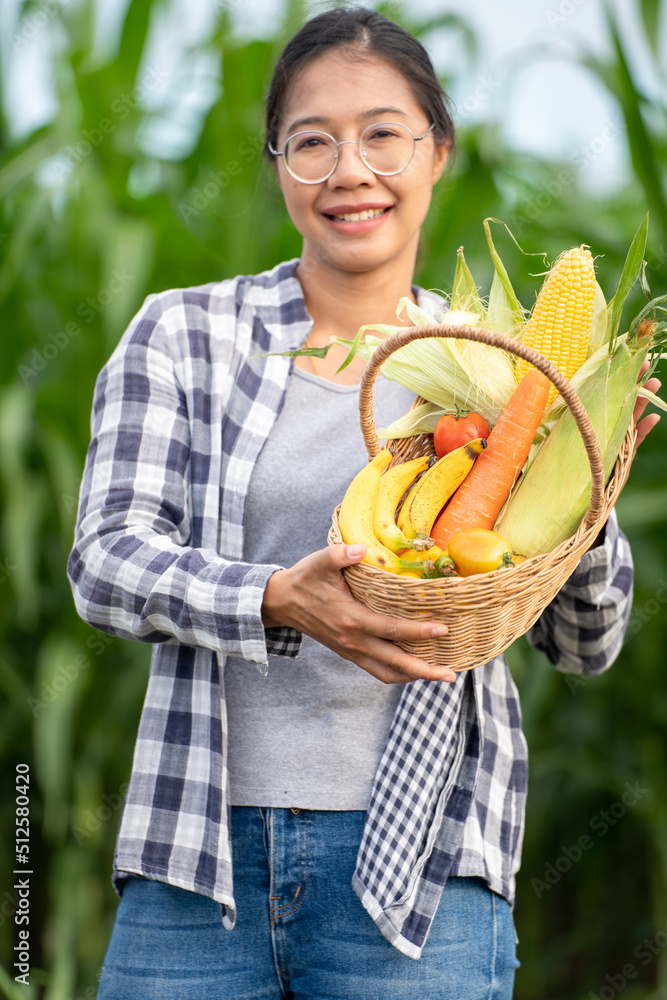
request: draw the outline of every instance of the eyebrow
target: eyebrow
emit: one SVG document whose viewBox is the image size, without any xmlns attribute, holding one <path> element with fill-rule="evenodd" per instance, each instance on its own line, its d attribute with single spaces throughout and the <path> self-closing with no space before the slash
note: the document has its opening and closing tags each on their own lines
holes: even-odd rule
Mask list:
<svg viewBox="0 0 667 1000">
<path fill-rule="evenodd" d="M 407 113 L 396 107 L 377 107 L 361 113 L 358 117 L 362 120 L 370 119 L 372 122 L 380 119 L 387 114 L 398 115 L 405 118 L 408 117 Z M 329 121 L 326 117 L 318 116 L 307 116 L 294 121 L 287 127 L 287 133 L 291 135 L 294 131 L 304 127 L 320 125 L 327 125 Z"/>
</svg>

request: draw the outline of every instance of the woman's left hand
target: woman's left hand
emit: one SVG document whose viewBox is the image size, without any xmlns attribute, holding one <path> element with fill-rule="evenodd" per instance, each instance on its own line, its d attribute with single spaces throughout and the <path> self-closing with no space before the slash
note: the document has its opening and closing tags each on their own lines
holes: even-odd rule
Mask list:
<svg viewBox="0 0 667 1000">
<path fill-rule="evenodd" d="M 642 398 L 638 398 L 634 408 L 633 415 L 637 431 L 637 436 L 635 448 L 635 453 L 637 448 L 660 419 L 660 415 L 653 413 L 642 419 L 642 415 L 649 401 Z M 657 393 L 661 387 L 661 383 L 659 379 L 655 377 L 648 380 L 645 386 L 650 392 Z M 645 373 L 649 366 L 649 362 L 645 360 L 640 372 L 640 377 Z"/>
</svg>

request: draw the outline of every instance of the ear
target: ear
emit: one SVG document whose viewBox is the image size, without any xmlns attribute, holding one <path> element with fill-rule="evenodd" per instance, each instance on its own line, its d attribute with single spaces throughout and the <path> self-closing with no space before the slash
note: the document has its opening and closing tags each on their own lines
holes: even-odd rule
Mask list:
<svg viewBox="0 0 667 1000">
<path fill-rule="evenodd" d="M 433 165 L 432 180 L 433 186 L 437 183 L 441 177 L 447 164 L 451 148 L 451 141 L 444 143 L 436 143 L 435 148 Z"/>
</svg>

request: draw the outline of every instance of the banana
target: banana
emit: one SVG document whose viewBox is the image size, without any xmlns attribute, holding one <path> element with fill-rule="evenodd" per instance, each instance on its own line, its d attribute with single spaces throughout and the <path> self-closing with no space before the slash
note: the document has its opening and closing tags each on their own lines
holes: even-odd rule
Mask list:
<svg viewBox="0 0 667 1000">
<path fill-rule="evenodd" d="M 373 528 L 373 513 L 379 488 L 381 474 L 393 457 L 389 449 L 384 449 L 355 476 L 347 489 L 339 511 L 338 522 L 343 541 L 347 544 L 362 544 L 366 546 L 367 551 L 363 561 L 382 569 L 398 573 L 403 572 L 421 578 L 421 567 L 416 573 L 414 564 L 401 559 L 393 552 L 383 546 L 376 537 Z"/>
<path fill-rule="evenodd" d="M 376 537 L 384 546 L 396 553 L 406 549 L 422 550 L 434 544 L 432 539 L 424 538 L 411 540 L 405 536 L 396 525 L 395 513 L 400 500 L 418 475 L 426 470 L 430 464 L 428 457 L 421 457 L 403 463 L 386 470 L 380 478 L 378 494 L 373 514 L 373 526 Z"/>
<path fill-rule="evenodd" d="M 463 481 L 471 469 L 476 458 L 487 447 L 485 439 L 478 438 L 447 454 L 428 470 L 418 481 L 407 496 L 397 519 L 397 527 L 409 538 L 429 533 L 442 508 Z"/>
</svg>

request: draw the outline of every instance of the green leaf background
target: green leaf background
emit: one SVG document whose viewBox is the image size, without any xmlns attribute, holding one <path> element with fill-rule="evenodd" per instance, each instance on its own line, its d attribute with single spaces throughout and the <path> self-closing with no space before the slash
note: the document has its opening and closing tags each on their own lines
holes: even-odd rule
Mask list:
<svg viewBox="0 0 667 1000">
<path fill-rule="evenodd" d="M 52 75 L 58 93 L 53 121 L 18 139 L 1 121 L 0 299 L 4 333 L 0 364 L 0 730 L 2 810 L 0 821 L 0 990 L 5 996 L 57 1000 L 93 997 L 117 902 L 109 881 L 113 848 L 147 676 L 149 648 L 101 635 L 77 619 L 66 576 L 96 376 L 132 316 L 149 293 L 260 270 L 299 253 L 299 243 L 261 153 L 263 95 L 273 60 L 285 39 L 312 10 L 298 0 L 282 8 L 282 24 L 271 41 L 242 38 L 222 3 L 209 35 L 176 65 L 151 63 L 148 38 L 165 5 L 157 0 L 131 0 L 114 54 L 102 59 L 93 52 L 93 0 L 52 6 L 45 31 L 59 33 Z M 636 971 L 623 988 L 624 1000 L 667 996 L 667 694 L 665 614 L 667 607 L 667 429 L 660 424 L 640 451 L 617 512 L 633 548 L 637 568 L 634 609 L 621 657 L 605 676 L 588 682 L 558 674 L 521 639 L 507 653 L 521 696 L 530 755 L 529 806 L 515 917 L 520 941 L 516 996 L 520 1000 L 576 1000 L 599 994 L 629 963 Z M 457 168 L 438 186 L 423 236 L 418 281 L 427 287 L 451 290 L 458 246 L 486 296 L 494 273 L 481 220 L 491 216 L 507 222 L 524 251 L 555 257 L 571 245 L 586 243 L 597 257 L 599 282 L 609 299 L 617 285 L 632 236 L 648 210 L 647 278 L 654 296 L 667 291 L 667 103 L 643 93 L 625 49 L 624 37 L 610 7 L 606 16 L 611 48 L 606 60 L 582 48 L 578 64 L 604 85 L 625 125 L 617 141 L 627 144 L 631 173 L 624 189 L 605 200 L 583 190 L 572 165 L 518 154 L 503 143 L 498 122 L 462 125 Z M 14 778 L 18 762 L 31 765 L 31 987 L 14 983 L 12 895 Z M 179 124 L 174 101 L 158 100 L 162 80 L 173 92 L 203 58 L 209 68 L 210 101 L 181 150 L 157 155 L 154 137 L 165 123 Z M 495 239 L 523 306 L 531 306 L 538 288 L 533 265 L 500 229 Z M 419 35 L 450 30 L 471 58 L 480 45 L 466 22 L 449 14 L 420 25 L 402 5 L 382 8 Z M 659 76 L 658 28 L 666 8 L 660 0 L 629 0 L 628 5 Z M 21 11 L 23 31 L 43 8 L 26 2 Z M 642 304 L 638 286 L 623 313 L 625 323 Z M 618 818 L 628 788 L 646 789 Z M 577 857 L 577 845 L 585 834 L 593 844 Z M 558 878 L 538 889 L 551 865 Z"/>
</svg>

